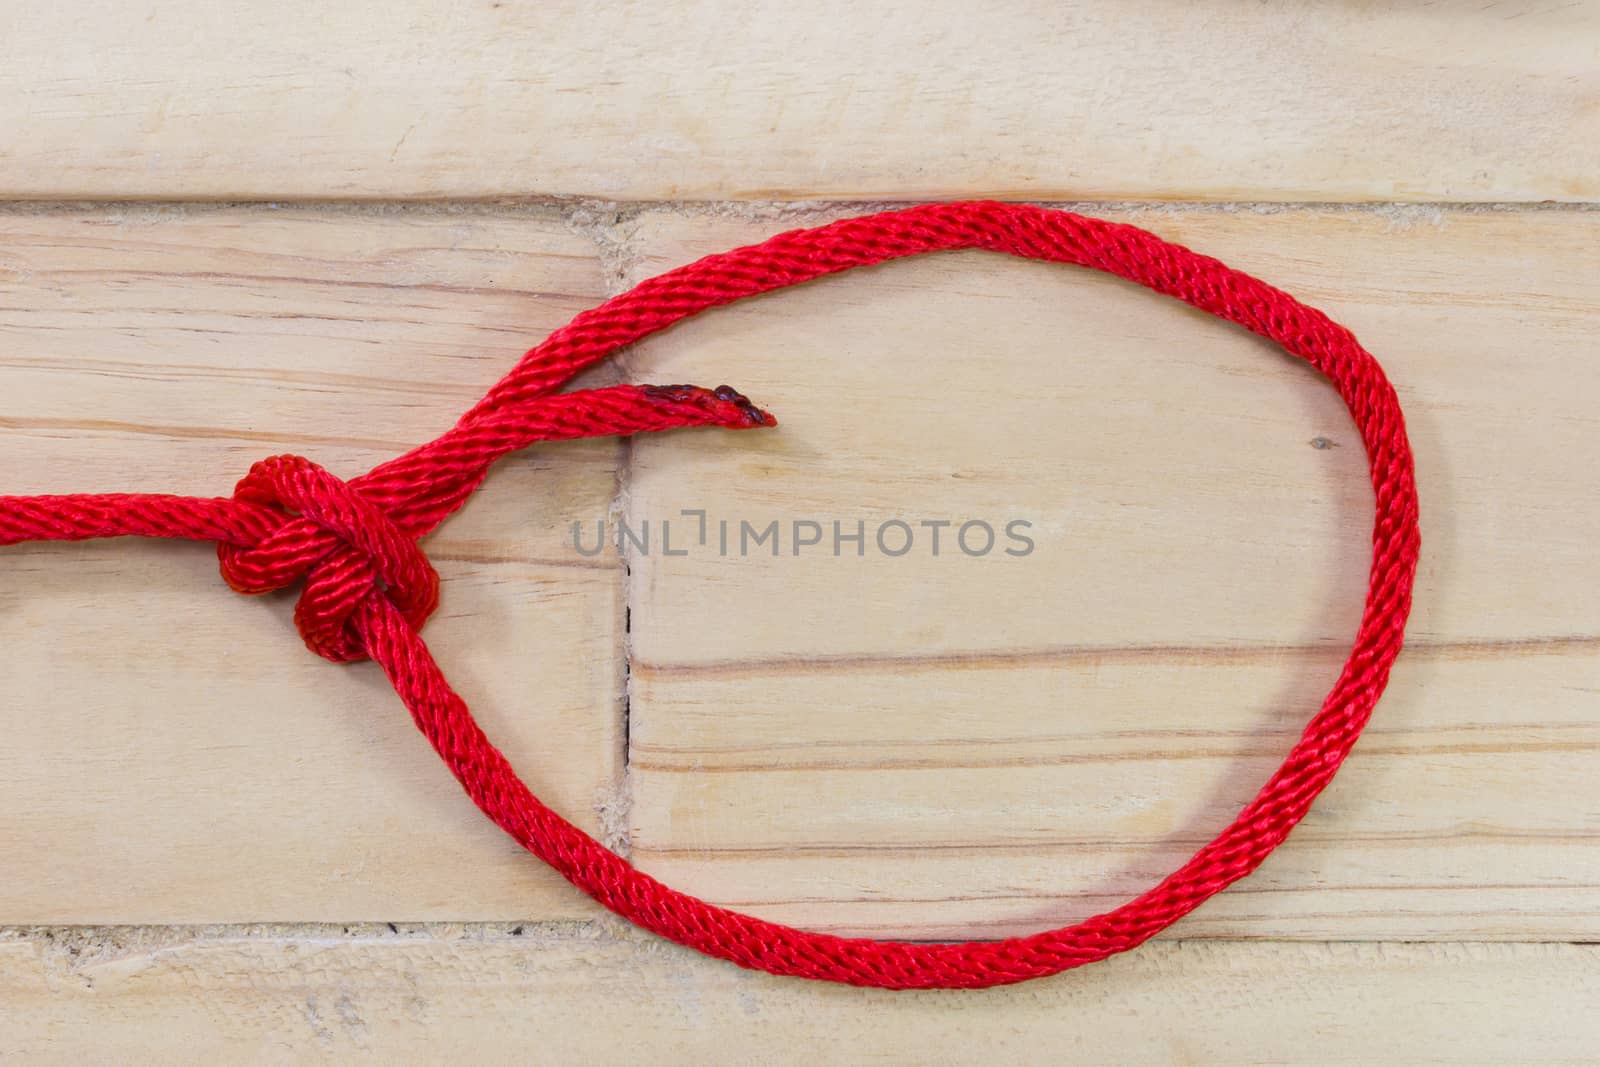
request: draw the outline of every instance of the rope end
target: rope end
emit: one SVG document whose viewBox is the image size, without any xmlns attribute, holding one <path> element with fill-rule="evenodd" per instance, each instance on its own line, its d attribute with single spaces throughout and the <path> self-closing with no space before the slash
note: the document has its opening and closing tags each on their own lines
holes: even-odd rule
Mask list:
<svg viewBox="0 0 1600 1067">
<path fill-rule="evenodd" d="M 712 392 L 716 399 L 733 405 L 746 424 L 753 427 L 757 426 L 769 428 L 777 427 L 777 420 L 774 415 L 756 406 L 746 397 L 728 385 L 721 385 Z"/>
<path fill-rule="evenodd" d="M 722 385 L 713 390 L 691 385 L 676 384 L 672 385 L 649 385 L 640 387 L 641 391 L 653 400 L 690 407 L 712 416 L 713 424 L 729 428 L 775 427 L 778 423 L 774 415 L 756 406 L 744 395 L 728 385 Z"/>
</svg>

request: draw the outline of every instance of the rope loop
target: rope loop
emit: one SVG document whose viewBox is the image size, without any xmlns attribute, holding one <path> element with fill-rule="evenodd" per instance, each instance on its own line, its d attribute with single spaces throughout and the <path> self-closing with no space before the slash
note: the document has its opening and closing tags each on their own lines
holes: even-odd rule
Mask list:
<svg viewBox="0 0 1600 1067">
<path fill-rule="evenodd" d="M 581 313 L 538 345 L 448 432 L 346 483 L 304 458 L 283 455 L 256 463 L 229 499 L 132 493 L 0 497 L 0 546 L 30 541 L 149 535 L 217 542 L 223 576 L 240 593 L 262 593 L 305 581 L 295 620 L 309 648 L 336 662 L 369 656 L 382 668 L 417 725 L 479 808 L 519 843 L 612 911 L 664 937 L 734 963 L 776 974 L 891 988 L 975 988 L 1052 975 L 1136 947 L 1251 871 L 1288 836 L 1350 752 L 1380 697 L 1402 644 L 1420 548 L 1414 465 L 1398 398 L 1377 362 L 1344 327 L 1265 282 L 1132 226 L 1029 205 L 979 202 L 922 205 L 798 230 L 668 271 Z M 997 941 L 918 943 L 837 937 L 742 914 L 674 889 L 641 871 L 544 804 L 480 728 L 417 632 L 438 602 L 439 579 L 415 542 L 466 502 L 499 458 L 536 442 L 646 433 L 693 426 L 751 430 L 776 421 L 730 388 L 623 385 L 558 393 L 581 370 L 688 317 L 746 298 L 897 258 L 962 249 L 980 249 L 1105 271 L 1271 339 L 1324 374 L 1344 399 L 1367 454 L 1374 496 L 1373 551 L 1365 608 L 1344 670 L 1283 763 L 1236 818 L 1168 877 L 1122 905 L 1069 925 Z"/>
<path fill-rule="evenodd" d="M 277 591 L 303 580 L 304 586 L 295 610 L 295 624 L 308 649 L 336 663 L 366 658 L 365 643 L 350 622 L 363 599 L 374 594 L 387 597 L 413 629 L 420 629 L 439 604 L 439 575 L 414 541 L 399 529 L 383 509 L 371 502 L 357 489 L 306 458 L 282 454 L 257 462 L 235 488 L 234 501 L 283 512 L 283 523 L 252 547 L 221 541 L 218 546 L 220 573 L 234 591 L 252 596 Z"/>
</svg>

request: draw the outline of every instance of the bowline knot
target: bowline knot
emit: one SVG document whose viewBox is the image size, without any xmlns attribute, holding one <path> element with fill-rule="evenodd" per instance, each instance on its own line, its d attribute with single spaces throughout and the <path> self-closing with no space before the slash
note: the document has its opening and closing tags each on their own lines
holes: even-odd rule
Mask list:
<svg viewBox="0 0 1600 1067">
<path fill-rule="evenodd" d="M 220 568 L 224 579 L 235 592 L 261 595 L 305 581 L 295 612 L 295 623 L 308 648 L 331 661 L 348 662 L 366 658 L 365 646 L 351 619 L 367 596 L 385 595 L 414 628 L 420 628 L 439 603 L 439 576 L 413 539 L 360 490 L 301 456 L 281 455 L 258 461 L 235 487 L 234 500 L 273 512 L 282 518 L 253 545 L 219 543 Z"/>
</svg>

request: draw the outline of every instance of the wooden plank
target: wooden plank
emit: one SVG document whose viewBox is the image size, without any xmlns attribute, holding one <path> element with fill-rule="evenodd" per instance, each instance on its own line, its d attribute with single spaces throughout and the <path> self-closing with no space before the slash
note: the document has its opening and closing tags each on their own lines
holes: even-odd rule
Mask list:
<svg viewBox="0 0 1600 1067">
<path fill-rule="evenodd" d="M 456 936 L 168 939 L 107 949 L 86 941 L 0 944 L 0 1055 L 39 1064 L 93 1061 L 275 1063 L 329 1058 L 390 1063 L 510 1062 L 598 1062 L 806 1064 L 820 1056 L 860 1062 L 963 1064 L 998 1058 L 1017 1064 L 1587 1063 L 1600 1036 L 1600 948 L 1590 946 L 1165 943 L 1047 982 L 973 993 L 884 993 L 757 976 L 653 942 L 586 927 L 568 933 L 528 930 L 523 938 L 472 931 Z"/>
<path fill-rule="evenodd" d="M 0 699 L 0 850 L 9 858 L 0 889 L 0 922 L 142 922 L 290 919 L 521 917 L 588 913 L 590 905 L 478 815 L 419 735 L 375 667 L 336 668 L 303 650 L 289 622 L 292 595 L 246 602 L 220 584 L 213 551 L 198 545 L 122 542 L 11 548 L 0 554 L 0 635 L 7 681 Z M 535 340 L 601 295 L 602 273 L 591 243 L 548 214 L 221 210 L 126 212 L 59 210 L 0 214 L 0 436 L 4 492 L 131 490 L 224 494 L 255 459 L 291 449 L 351 475 L 441 431 Z M 495 739 L 558 808 L 597 828 L 596 796 L 613 787 L 620 769 L 620 580 L 614 559 L 578 560 L 558 550 L 566 513 L 603 512 L 614 493 L 617 444 L 601 441 L 534 450 L 500 464 L 476 499 L 427 543 L 445 578 L 444 605 L 426 634 Z"/>
<path fill-rule="evenodd" d="M 182 0 L 152 9 L 116 4 L 9 5 L 0 22 L 0 197 L 356 198 L 580 195 L 618 199 L 1009 197 L 1364 200 L 1590 200 L 1600 196 L 1600 3 L 1352 6 L 1298 2 L 1244 7 L 1037 1 L 993 6 L 955 0 L 862 4 L 472 3 L 360 0 L 293 11 L 241 0 Z"/>
<path fill-rule="evenodd" d="M 1333 681 L 1361 609 L 1372 510 L 1361 448 L 1331 387 L 1254 337 L 1108 276 L 963 252 L 875 268 L 717 311 L 646 343 L 629 358 L 634 378 L 732 383 L 778 414 L 779 429 L 755 436 L 636 442 L 629 477 L 629 522 L 658 524 L 655 552 L 631 550 L 633 858 L 676 885 L 769 917 L 830 930 L 934 938 L 1033 931 L 1093 913 L 1147 888 L 1224 825 L 1269 775 Z M 1295 837 L 1255 875 L 1178 927 L 1182 937 L 1593 939 L 1600 930 L 1600 810 L 1588 785 L 1600 734 L 1600 562 L 1592 548 L 1600 510 L 1587 457 L 1597 432 L 1600 217 L 1585 212 L 1194 211 L 1139 213 L 1143 224 L 1285 286 L 1349 324 L 1387 366 L 1405 402 L 1421 480 L 1425 548 L 1410 642 L 1367 738 Z M 635 222 L 636 276 L 797 223 L 659 214 Z M 947 540 L 935 558 L 922 520 L 1031 521 L 1032 553 L 968 558 Z M 740 552 L 738 523 L 780 522 L 781 549 Z M 919 538 L 906 556 L 885 556 L 870 531 L 904 519 Z M 832 554 L 832 521 L 867 524 L 866 554 Z M 794 521 L 821 522 L 825 544 L 793 554 Z M 685 508 L 707 511 L 712 535 L 701 547 Z M 677 557 L 659 550 L 660 520 L 675 522 Z M 718 521 L 735 531 L 727 557 L 719 552 Z"/>
</svg>

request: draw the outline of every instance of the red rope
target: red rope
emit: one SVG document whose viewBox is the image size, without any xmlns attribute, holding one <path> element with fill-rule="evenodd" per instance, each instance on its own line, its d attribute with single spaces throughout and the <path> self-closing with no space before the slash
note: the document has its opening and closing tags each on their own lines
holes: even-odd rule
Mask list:
<svg viewBox="0 0 1600 1067">
<path fill-rule="evenodd" d="M 299 457 L 281 456 L 256 463 L 228 499 L 125 494 L 0 497 L 0 544 L 135 535 L 217 541 L 223 577 L 238 592 L 260 593 L 304 582 L 295 622 L 310 649 L 337 662 L 369 656 L 382 667 L 419 726 L 478 806 L 511 836 L 605 906 L 651 931 L 703 952 L 772 973 L 891 988 L 984 987 L 1052 974 L 1133 948 L 1255 868 L 1301 819 L 1349 752 L 1382 692 L 1402 641 L 1419 547 L 1413 465 L 1397 398 L 1377 363 L 1344 328 L 1267 284 L 1134 227 L 1023 205 L 958 202 L 876 214 L 785 234 L 666 273 L 579 315 L 536 347 L 445 435 L 348 482 Z M 416 542 L 464 503 L 499 457 L 538 441 L 648 432 L 686 426 L 769 427 L 776 422 L 729 388 L 624 386 L 567 393 L 552 392 L 582 368 L 704 309 L 859 266 L 932 251 L 969 248 L 1086 266 L 1119 275 L 1245 327 L 1303 358 L 1333 382 L 1354 417 L 1369 458 L 1377 505 L 1369 592 L 1352 653 L 1332 691 L 1278 771 L 1226 829 L 1159 885 L 1112 911 L 1060 929 L 1007 940 L 930 944 L 852 939 L 801 931 L 718 907 L 671 889 L 625 862 L 539 801 L 484 735 L 417 632 L 437 603 L 440 582 Z"/>
</svg>

